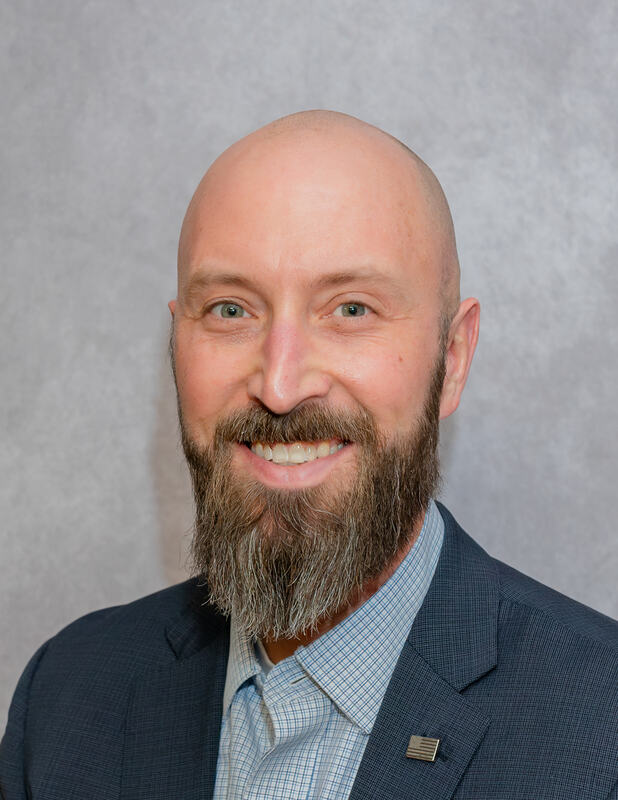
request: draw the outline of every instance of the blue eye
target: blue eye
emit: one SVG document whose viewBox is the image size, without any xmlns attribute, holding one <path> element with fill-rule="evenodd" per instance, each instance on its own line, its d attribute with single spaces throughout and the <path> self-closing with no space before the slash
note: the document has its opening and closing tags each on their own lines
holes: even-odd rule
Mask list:
<svg viewBox="0 0 618 800">
<path fill-rule="evenodd" d="M 242 306 L 236 303 L 228 302 L 221 303 L 218 303 L 209 310 L 222 318 L 229 319 L 233 319 L 240 318 L 246 315 L 246 313 Z M 217 309 L 220 309 L 220 313 L 217 313 Z"/>
<path fill-rule="evenodd" d="M 342 304 L 337 307 L 342 309 L 341 316 L 348 317 L 358 317 L 366 315 L 367 311 L 367 307 L 360 303 L 355 303 L 351 302 Z"/>
</svg>

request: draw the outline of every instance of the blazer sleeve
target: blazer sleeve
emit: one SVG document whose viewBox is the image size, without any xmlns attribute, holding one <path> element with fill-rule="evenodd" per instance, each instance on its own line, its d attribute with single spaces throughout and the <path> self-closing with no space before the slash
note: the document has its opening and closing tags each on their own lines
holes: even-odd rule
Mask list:
<svg viewBox="0 0 618 800">
<path fill-rule="evenodd" d="M 17 685 L 9 711 L 7 727 L 0 745 L 0 797 L 4 800 L 26 800 L 29 796 L 26 780 L 28 751 L 27 722 L 31 686 L 42 658 L 46 651 L 49 641 L 41 646 L 31 659 L 24 671 Z"/>
</svg>

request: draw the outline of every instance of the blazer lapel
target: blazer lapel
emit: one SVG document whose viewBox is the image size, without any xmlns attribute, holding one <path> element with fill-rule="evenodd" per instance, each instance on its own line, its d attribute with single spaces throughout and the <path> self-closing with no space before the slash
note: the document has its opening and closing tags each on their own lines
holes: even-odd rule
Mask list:
<svg viewBox="0 0 618 800">
<path fill-rule="evenodd" d="M 460 528 L 445 508 L 439 507 L 445 522 L 444 544 L 432 583 L 397 664 L 370 737 L 349 800 L 399 800 L 404 797 L 414 800 L 448 800 L 453 794 L 490 723 L 490 719 L 460 693 L 463 689 L 495 666 L 497 658 L 498 581 L 491 559 Z M 440 739 L 436 761 L 428 762 L 405 757 L 411 735 L 425 736 Z"/>
<path fill-rule="evenodd" d="M 229 629 L 224 620 L 212 612 L 191 610 L 166 632 L 169 643 L 176 654 L 177 660 L 144 675 L 135 689 L 127 717 L 121 797 L 125 800 L 166 800 L 172 797 L 187 800 L 206 800 L 212 797 L 215 782 L 224 686 L 228 653 Z"/>
</svg>

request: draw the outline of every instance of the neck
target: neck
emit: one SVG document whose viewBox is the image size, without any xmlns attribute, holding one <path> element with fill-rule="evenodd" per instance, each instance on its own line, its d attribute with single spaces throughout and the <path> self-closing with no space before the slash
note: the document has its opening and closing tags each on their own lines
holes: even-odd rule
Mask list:
<svg viewBox="0 0 618 800">
<path fill-rule="evenodd" d="M 320 622 L 312 633 L 305 633 L 292 638 L 271 639 L 267 638 L 262 641 L 268 656 L 273 663 L 277 663 L 295 652 L 298 647 L 306 646 L 334 627 L 345 618 L 350 615 L 380 589 L 394 573 L 412 548 L 420 533 L 424 521 L 426 509 L 415 524 L 411 536 L 393 560 L 379 575 L 366 583 L 358 594 L 352 600 L 333 615 Z"/>
</svg>

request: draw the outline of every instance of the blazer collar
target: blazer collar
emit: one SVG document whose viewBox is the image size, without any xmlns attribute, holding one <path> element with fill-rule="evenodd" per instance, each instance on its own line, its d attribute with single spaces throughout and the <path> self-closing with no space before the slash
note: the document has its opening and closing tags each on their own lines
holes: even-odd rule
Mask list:
<svg viewBox="0 0 618 800">
<path fill-rule="evenodd" d="M 461 690 L 495 666 L 497 659 L 497 634 L 499 591 L 499 581 L 493 559 L 463 531 L 450 513 L 442 504 L 437 504 L 445 523 L 444 543 L 433 580 L 408 637 L 409 643 L 440 676 L 457 690 Z"/>
<path fill-rule="evenodd" d="M 206 601 L 207 591 L 203 583 L 195 578 L 185 582 L 186 599 L 180 614 L 169 623 L 165 630 L 166 638 L 177 659 L 182 660 L 190 657 L 221 638 L 229 639 L 229 621 Z"/>
<path fill-rule="evenodd" d="M 427 800 L 450 800 L 489 726 L 491 720 L 460 692 L 496 665 L 497 644 L 498 579 L 491 559 L 460 528 L 447 510 L 438 505 L 446 526 L 443 547 L 433 580 L 401 654 L 367 745 L 350 796 L 350 800 L 399 800 L 402 796 Z M 425 762 L 405 757 L 408 741 L 413 735 L 440 739 L 438 753 L 435 762 Z"/>
</svg>

